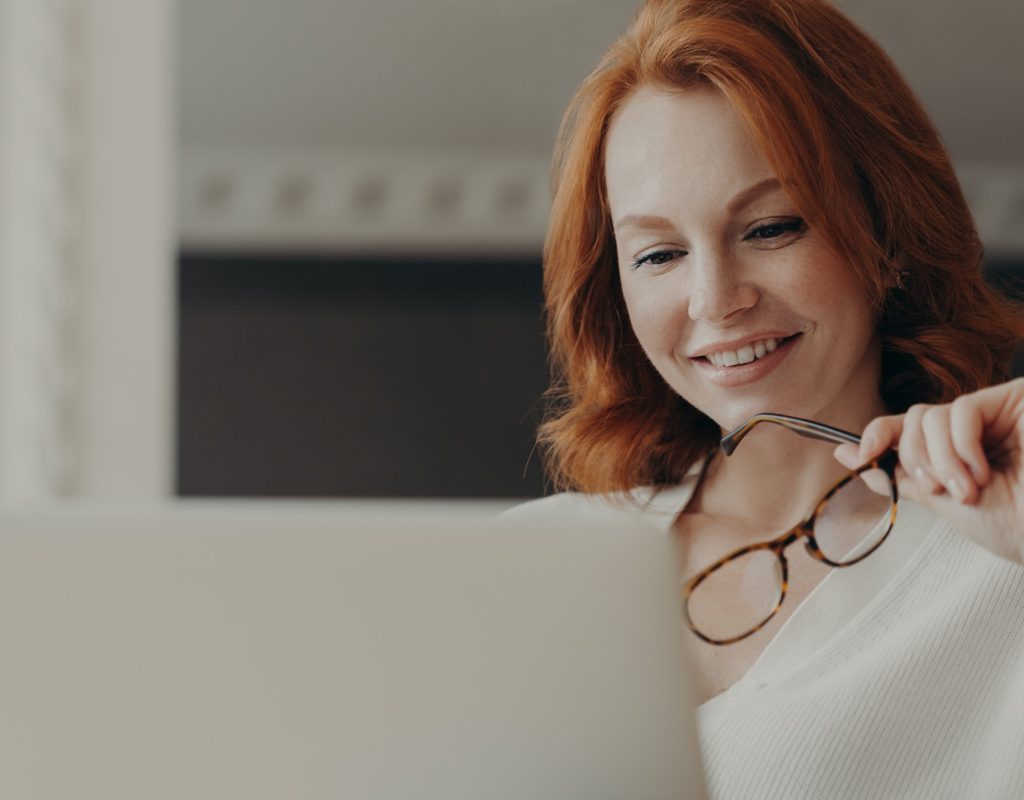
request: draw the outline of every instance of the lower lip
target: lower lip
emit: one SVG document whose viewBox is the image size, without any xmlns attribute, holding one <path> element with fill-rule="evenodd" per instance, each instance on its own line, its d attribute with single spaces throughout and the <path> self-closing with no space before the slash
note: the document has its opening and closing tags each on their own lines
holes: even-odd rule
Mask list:
<svg viewBox="0 0 1024 800">
<path fill-rule="evenodd" d="M 801 338 L 803 334 L 797 334 L 779 345 L 774 351 L 747 364 L 728 367 L 717 367 L 704 357 L 690 359 L 693 364 L 710 380 L 718 385 L 726 387 L 737 387 L 751 384 L 764 378 L 783 362 Z"/>
</svg>

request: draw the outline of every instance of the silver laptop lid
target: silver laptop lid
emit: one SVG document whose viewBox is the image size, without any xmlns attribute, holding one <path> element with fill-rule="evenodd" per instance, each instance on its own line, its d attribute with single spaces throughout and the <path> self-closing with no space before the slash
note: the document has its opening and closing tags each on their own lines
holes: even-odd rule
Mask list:
<svg viewBox="0 0 1024 800">
<path fill-rule="evenodd" d="M 464 798 L 673 798 L 702 796 L 677 575 L 669 540 L 630 517 L 605 524 L 496 520 L 493 508 L 416 505 L 387 510 L 336 504 L 184 502 L 150 510 L 4 511 L 0 515 L 0 794 L 8 798 L 347 798 L 457 800 Z"/>
</svg>

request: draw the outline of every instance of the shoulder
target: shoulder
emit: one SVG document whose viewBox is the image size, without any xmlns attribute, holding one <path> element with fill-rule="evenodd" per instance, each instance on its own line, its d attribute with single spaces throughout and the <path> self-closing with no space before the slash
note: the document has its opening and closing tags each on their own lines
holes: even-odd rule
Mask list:
<svg viewBox="0 0 1024 800">
<path fill-rule="evenodd" d="M 648 486 L 638 487 L 629 491 L 609 494 L 592 494 L 576 492 L 564 492 L 525 502 L 502 513 L 501 518 L 520 520 L 543 519 L 554 517 L 568 517 L 576 519 L 606 519 L 623 514 L 635 514 L 646 518 L 663 530 L 668 530 L 678 514 L 688 502 L 696 481 L 696 476 L 688 475 L 681 483 L 674 486 L 656 487 Z"/>
<path fill-rule="evenodd" d="M 575 492 L 562 492 L 522 503 L 502 513 L 501 517 L 518 519 L 543 518 L 554 516 L 566 516 L 586 518 L 606 517 L 610 515 L 636 508 L 635 504 L 630 504 L 629 499 L 631 493 L 622 493 L 611 495 L 590 494 Z"/>
</svg>

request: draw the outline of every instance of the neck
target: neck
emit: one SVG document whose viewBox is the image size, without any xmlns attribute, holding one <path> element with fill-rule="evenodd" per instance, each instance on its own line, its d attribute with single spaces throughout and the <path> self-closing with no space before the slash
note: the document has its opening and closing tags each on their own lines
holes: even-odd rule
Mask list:
<svg viewBox="0 0 1024 800">
<path fill-rule="evenodd" d="M 846 469 L 833 458 L 834 445 L 799 436 L 777 425 L 762 423 L 747 435 L 732 456 L 727 457 L 720 452 L 715 455 L 696 493 L 687 510 L 721 518 L 730 518 L 751 529 L 764 530 L 766 536 L 782 532 L 802 520 L 829 487 L 846 474 Z M 857 433 L 874 417 L 887 412 L 878 397 L 866 410 L 820 421 Z"/>
</svg>

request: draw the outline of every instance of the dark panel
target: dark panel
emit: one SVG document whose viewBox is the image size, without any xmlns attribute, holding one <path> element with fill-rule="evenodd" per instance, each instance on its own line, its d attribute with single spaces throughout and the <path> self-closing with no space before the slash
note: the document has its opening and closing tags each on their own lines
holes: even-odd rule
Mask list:
<svg viewBox="0 0 1024 800">
<path fill-rule="evenodd" d="M 275 257 L 220 257 L 186 254 L 180 260 L 178 427 L 178 493 L 184 495 L 259 496 L 352 496 L 525 497 L 543 494 L 543 479 L 537 457 L 530 458 L 547 372 L 541 313 L 540 259 L 512 261 L 450 260 L 445 261 Z"/>
<path fill-rule="evenodd" d="M 543 495 L 543 478 L 537 454 L 530 456 L 547 376 L 541 317 L 540 260 L 407 260 L 372 258 L 263 257 L 186 254 L 180 260 L 177 486 L 179 494 L 218 496 L 317 496 L 526 497 Z M 1024 298 L 1024 264 L 1000 260 L 987 266 L 990 281 L 1012 297 Z M 1015 362 L 1015 375 L 1024 374 L 1024 356 Z"/>
<path fill-rule="evenodd" d="M 985 274 L 989 283 L 1005 295 L 1019 302 L 1024 303 L 1024 261 L 1007 259 L 990 259 L 985 265 Z M 1011 377 L 1017 377 L 1024 376 L 1024 347 L 1018 347 L 1011 368 Z"/>
</svg>

